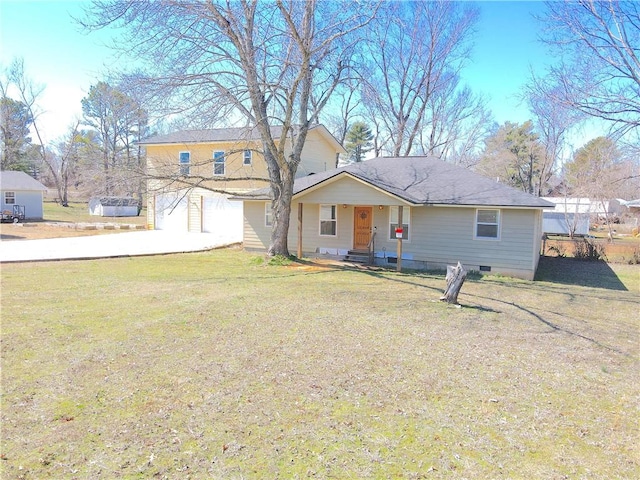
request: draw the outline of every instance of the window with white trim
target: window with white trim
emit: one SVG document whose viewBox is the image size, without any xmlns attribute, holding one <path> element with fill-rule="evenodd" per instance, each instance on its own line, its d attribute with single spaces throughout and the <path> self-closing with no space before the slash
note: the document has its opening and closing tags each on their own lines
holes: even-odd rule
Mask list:
<svg viewBox="0 0 640 480">
<path fill-rule="evenodd" d="M 247 166 L 252 164 L 252 151 L 250 150 L 244 150 L 243 157 L 243 163 L 246 167 Z"/>
<path fill-rule="evenodd" d="M 179 159 L 180 175 L 186 176 L 190 175 L 190 152 L 186 151 L 188 152 L 180 152 L 179 155 Z"/>
<path fill-rule="evenodd" d="M 213 154 L 214 166 L 214 170 L 213 174 L 216 176 L 220 176 L 225 175 L 225 151 L 215 151 Z"/>
<path fill-rule="evenodd" d="M 4 203 L 7 205 L 15 205 L 15 192 L 10 191 L 6 191 L 5 194 Z"/>
<path fill-rule="evenodd" d="M 500 229 L 500 210 L 496 209 L 476 209 L 475 234 L 475 238 L 482 239 L 492 239 L 496 240 L 499 239 Z"/>
<path fill-rule="evenodd" d="M 269 227 L 273 225 L 273 216 L 272 203 L 270 202 L 265 202 L 265 226 Z"/>
<path fill-rule="evenodd" d="M 337 205 L 320 205 L 320 236 L 337 236 Z"/>
<path fill-rule="evenodd" d="M 389 235 L 390 233 L 389 239 L 395 240 L 397 238 L 395 231 L 398 226 L 398 206 L 391 206 L 389 209 Z M 402 225 L 403 233 L 402 240 L 409 240 L 410 222 L 410 207 L 403 207 Z"/>
</svg>

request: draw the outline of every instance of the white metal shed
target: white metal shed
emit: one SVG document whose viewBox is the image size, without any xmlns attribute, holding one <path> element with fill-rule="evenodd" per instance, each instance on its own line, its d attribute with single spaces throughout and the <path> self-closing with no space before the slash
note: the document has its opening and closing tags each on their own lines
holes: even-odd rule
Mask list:
<svg viewBox="0 0 640 480">
<path fill-rule="evenodd" d="M 129 197 L 106 197 L 95 197 L 89 200 L 89 213 L 92 215 L 107 217 L 120 217 L 139 216 L 140 207 L 140 203 L 137 199 Z"/>
</svg>

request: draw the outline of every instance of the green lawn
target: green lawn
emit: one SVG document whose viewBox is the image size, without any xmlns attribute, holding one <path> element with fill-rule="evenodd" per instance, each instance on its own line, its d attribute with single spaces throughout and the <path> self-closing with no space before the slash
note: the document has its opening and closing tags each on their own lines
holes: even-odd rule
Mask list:
<svg viewBox="0 0 640 480">
<path fill-rule="evenodd" d="M 139 216 L 129 217 L 102 217 L 89 214 L 88 202 L 69 202 L 69 206 L 65 207 L 55 202 L 48 201 L 43 203 L 44 215 L 44 220 L 51 222 L 91 223 L 110 222 L 137 224 L 144 225 L 146 222 L 146 209 L 143 209 Z"/>
<path fill-rule="evenodd" d="M 1 478 L 177 478 L 527 478 L 639 478 L 639 354 L 640 266 L 545 261 L 536 283 L 493 276 L 466 280 L 459 297 L 462 309 L 438 302 L 445 281 L 441 275 L 369 271 L 299 264 L 266 267 L 259 258 L 233 249 L 194 254 L 88 261 L 2 265 L 2 403 Z"/>
</svg>

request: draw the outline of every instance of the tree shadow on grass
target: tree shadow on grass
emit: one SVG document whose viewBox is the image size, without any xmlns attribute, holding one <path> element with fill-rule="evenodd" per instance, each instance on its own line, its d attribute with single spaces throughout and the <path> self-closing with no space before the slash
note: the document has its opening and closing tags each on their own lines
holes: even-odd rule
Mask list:
<svg viewBox="0 0 640 480">
<path fill-rule="evenodd" d="M 563 284 L 575 285 L 613 290 L 628 291 L 626 287 L 606 262 L 602 261 L 585 261 L 572 258 L 550 257 L 541 257 L 535 279 L 537 281 L 544 281 Z"/>
<path fill-rule="evenodd" d="M 558 283 L 626 291 L 628 290 L 622 283 L 608 265 L 603 262 L 587 262 L 570 259 L 547 258 L 541 260 L 540 264 L 543 274 L 538 280 Z M 577 330 L 569 328 L 550 319 L 554 317 L 566 320 L 566 314 L 528 307 L 509 301 L 477 294 L 462 292 L 467 299 L 472 298 L 478 299 L 479 303 L 474 304 L 470 303 L 460 304 L 459 308 L 482 312 L 503 314 L 510 309 L 515 309 L 535 319 L 547 327 L 553 332 L 559 332 L 579 338 L 605 349 L 630 357 L 633 355 L 618 348 L 603 343 L 596 338 L 588 336 Z M 397 282 L 427 290 L 434 291 L 441 293 L 444 288 L 445 272 L 441 271 L 423 272 L 409 271 L 391 276 L 384 273 L 392 273 L 387 269 L 372 267 L 361 267 L 335 262 L 317 262 L 300 259 L 296 259 L 294 264 L 301 266 L 320 267 L 321 269 L 308 273 L 321 273 L 344 270 L 358 271 L 367 275 L 387 281 Z M 533 282 L 520 281 L 515 287 L 520 288 L 526 287 L 546 289 L 550 287 L 537 285 Z M 443 284 L 439 287 L 427 285 L 417 280 L 426 278 L 442 280 Z M 487 281 L 484 277 L 471 273 L 469 277 L 470 282 L 481 281 Z M 496 302 L 506 307 L 504 310 L 486 305 L 486 301 Z M 597 278 L 589 279 L 582 276 L 592 276 Z M 508 283 L 502 285 L 509 287 Z"/>
</svg>

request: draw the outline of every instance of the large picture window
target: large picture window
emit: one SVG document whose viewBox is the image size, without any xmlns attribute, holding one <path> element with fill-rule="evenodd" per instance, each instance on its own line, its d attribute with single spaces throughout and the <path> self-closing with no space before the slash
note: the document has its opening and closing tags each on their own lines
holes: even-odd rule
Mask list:
<svg viewBox="0 0 640 480">
<path fill-rule="evenodd" d="M 500 210 L 494 209 L 478 209 L 476 212 L 475 233 L 475 237 L 481 239 L 499 239 L 500 227 Z"/>
<path fill-rule="evenodd" d="M 320 236 L 336 236 L 337 232 L 337 205 L 320 205 Z"/>
<path fill-rule="evenodd" d="M 179 155 L 179 159 L 180 175 L 186 176 L 190 175 L 190 152 L 180 152 Z"/>
<path fill-rule="evenodd" d="M 225 175 L 225 153 L 222 151 L 216 151 L 213 153 L 214 167 L 214 175 L 218 176 Z"/>
<path fill-rule="evenodd" d="M 389 220 L 390 224 L 389 231 L 389 238 L 393 240 L 397 239 L 395 231 L 398 226 L 398 206 L 391 206 L 389 209 Z M 409 240 L 410 222 L 410 207 L 403 207 L 403 214 L 402 223 L 403 233 L 402 240 Z"/>
</svg>

